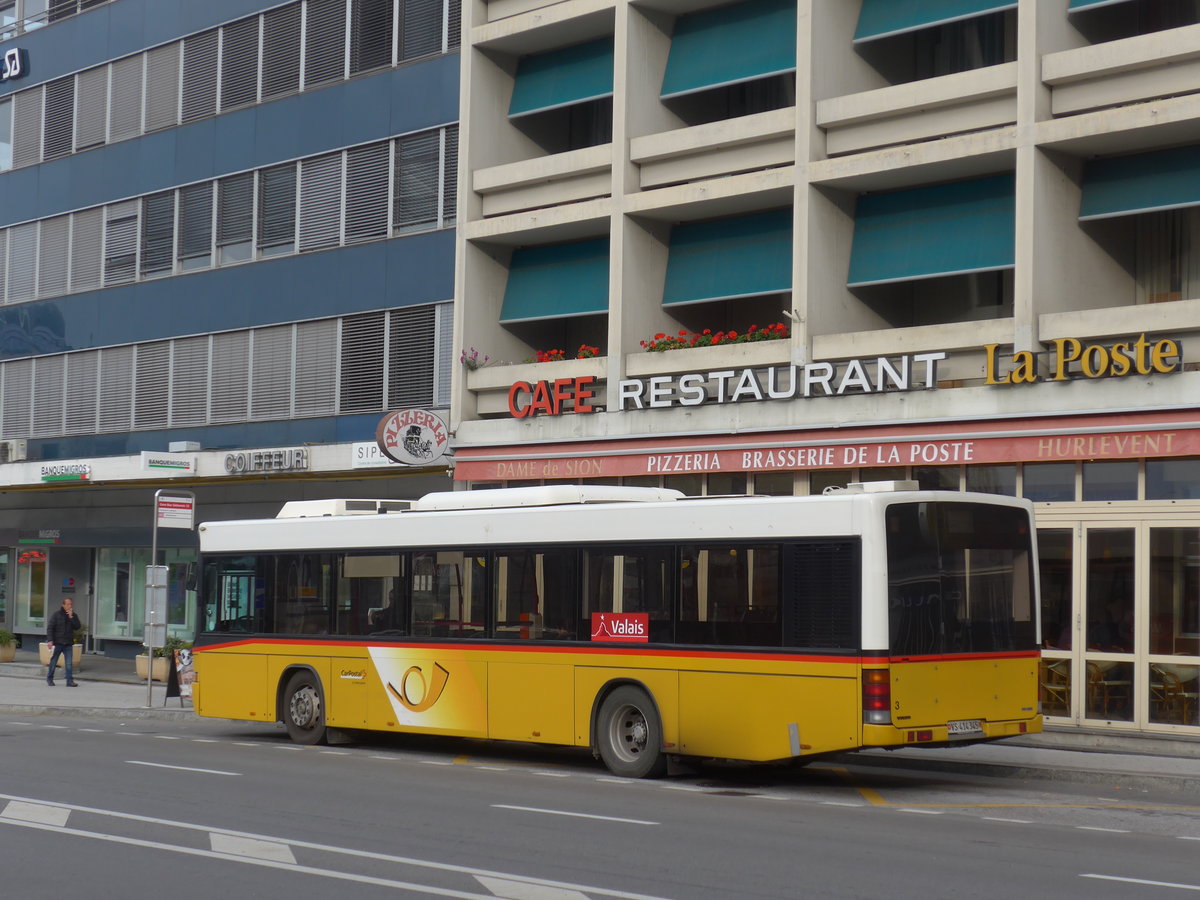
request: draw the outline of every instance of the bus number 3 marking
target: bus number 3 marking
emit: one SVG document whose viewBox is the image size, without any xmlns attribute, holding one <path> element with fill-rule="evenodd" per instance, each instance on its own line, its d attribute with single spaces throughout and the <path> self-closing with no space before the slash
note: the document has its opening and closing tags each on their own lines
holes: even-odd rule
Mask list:
<svg viewBox="0 0 1200 900">
<path fill-rule="evenodd" d="M 441 696 L 449 677 L 448 671 L 439 664 L 434 663 L 431 679 L 428 684 L 420 666 L 410 666 L 401 677 L 399 690 L 390 681 L 387 686 L 405 708 L 414 713 L 424 712 L 433 706 Z M 413 698 L 412 685 L 414 678 L 417 682 L 416 699 Z"/>
</svg>

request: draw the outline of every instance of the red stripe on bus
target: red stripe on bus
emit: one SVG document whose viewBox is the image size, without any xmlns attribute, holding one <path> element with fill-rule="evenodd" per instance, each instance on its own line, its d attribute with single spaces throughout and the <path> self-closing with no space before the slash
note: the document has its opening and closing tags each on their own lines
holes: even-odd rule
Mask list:
<svg viewBox="0 0 1200 900">
<path fill-rule="evenodd" d="M 621 646 L 595 646 L 584 644 L 565 646 L 546 646 L 515 644 L 440 643 L 428 642 L 313 641 L 299 638 L 258 638 L 231 641 L 195 647 L 194 652 L 260 645 L 271 647 L 298 646 L 344 648 L 402 648 L 408 650 L 459 650 L 469 649 L 478 651 L 601 655 L 614 656 L 698 657 L 709 659 L 726 659 L 821 663 L 849 663 L 859 665 L 881 665 L 923 662 L 1018 658 L 1034 658 L 1040 655 L 1039 650 L 989 653 L 933 655 L 897 658 L 882 656 L 796 654 L 784 652 L 770 653 L 747 651 L 740 652 L 712 650 L 664 649 L 636 647 L 625 644 Z"/>
</svg>

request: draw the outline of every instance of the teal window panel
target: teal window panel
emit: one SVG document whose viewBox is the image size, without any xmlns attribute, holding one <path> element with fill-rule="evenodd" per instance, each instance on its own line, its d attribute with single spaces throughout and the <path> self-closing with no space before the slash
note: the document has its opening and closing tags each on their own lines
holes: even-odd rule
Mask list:
<svg viewBox="0 0 1200 900">
<path fill-rule="evenodd" d="M 1084 171 L 1080 216 L 1081 220 L 1098 219 L 1200 205 L 1200 146 L 1188 146 L 1119 157 L 1095 160 L 1088 163 Z"/>
<path fill-rule="evenodd" d="M 1112 5 L 1119 3 L 1128 2 L 1128 0 L 1070 0 L 1068 12 L 1072 12 Z"/>
<path fill-rule="evenodd" d="M 509 111 L 510 118 L 577 104 L 591 100 L 611 96 L 613 92 L 613 38 L 609 36 L 601 39 L 524 57 L 518 63 Z"/>
<path fill-rule="evenodd" d="M 500 319 L 501 324 L 508 324 L 608 313 L 609 238 L 600 239 L 516 249 L 512 254 Z"/>
<path fill-rule="evenodd" d="M 915 280 L 947 275 L 998 270 L 1013 267 L 1015 256 L 1015 178 L 1009 174 L 982 179 L 862 196 L 857 205 L 848 282 L 850 287 Z"/>
<path fill-rule="evenodd" d="M 676 23 L 661 91 L 663 98 L 683 95 L 720 86 L 740 83 L 795 70 L 797 17 L 795 0 L 752 0 L 748 2 L 706 10 L 681 17 Z"/>
<path fill-rule="evenodd" d="M 751 215 L 705 222 L 679 224 L 672 229 L 662 305 L 670 306 L 724 299 L 755 296 L 790 291 L 792 286 L 792 210 L 788 208 Z"/>
<path fill-rule="evenodd" d="M 1018 7 L 1016 0 L 863 0 L 853 41 L 857 43 L 932 27 Z"/>
</svg>

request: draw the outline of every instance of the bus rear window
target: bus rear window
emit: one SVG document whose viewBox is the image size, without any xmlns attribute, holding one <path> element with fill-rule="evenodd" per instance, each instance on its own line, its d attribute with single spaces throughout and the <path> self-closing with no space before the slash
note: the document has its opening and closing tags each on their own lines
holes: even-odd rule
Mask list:
<svg viewBox="0 0 1200 900">
<path fill-rule="evenodd" d="M 917 655 L 1000 652 L 1032 649 L 1036 647 L 1033 569 L 1029 516 L 1019 508 L 984 505 L 978 503 L 895 503 L 886 512 L 890 648 L 892 655 Z"/>
</svg>

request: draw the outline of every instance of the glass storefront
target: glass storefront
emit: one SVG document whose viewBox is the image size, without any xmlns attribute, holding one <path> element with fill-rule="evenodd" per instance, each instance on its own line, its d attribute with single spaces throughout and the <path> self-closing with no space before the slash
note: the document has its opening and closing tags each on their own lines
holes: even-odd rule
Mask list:
<svg viewBox="0 0 1200 900">
<path fill-rule="evenodd" d="M 103 548 L 97 551 L 96 622 L 93 630 L 97 638 L 130 639 L 143 637 L 145 614 L 145 571 L 150 562 L 150 548 Z M 159 563 L 168 566 L 167 592 L 168 630 L 169 635 L 190 639 L 195 630 L 197 551 L 189 548 L 170 548 L 159 551 Z"/>
</svg>

